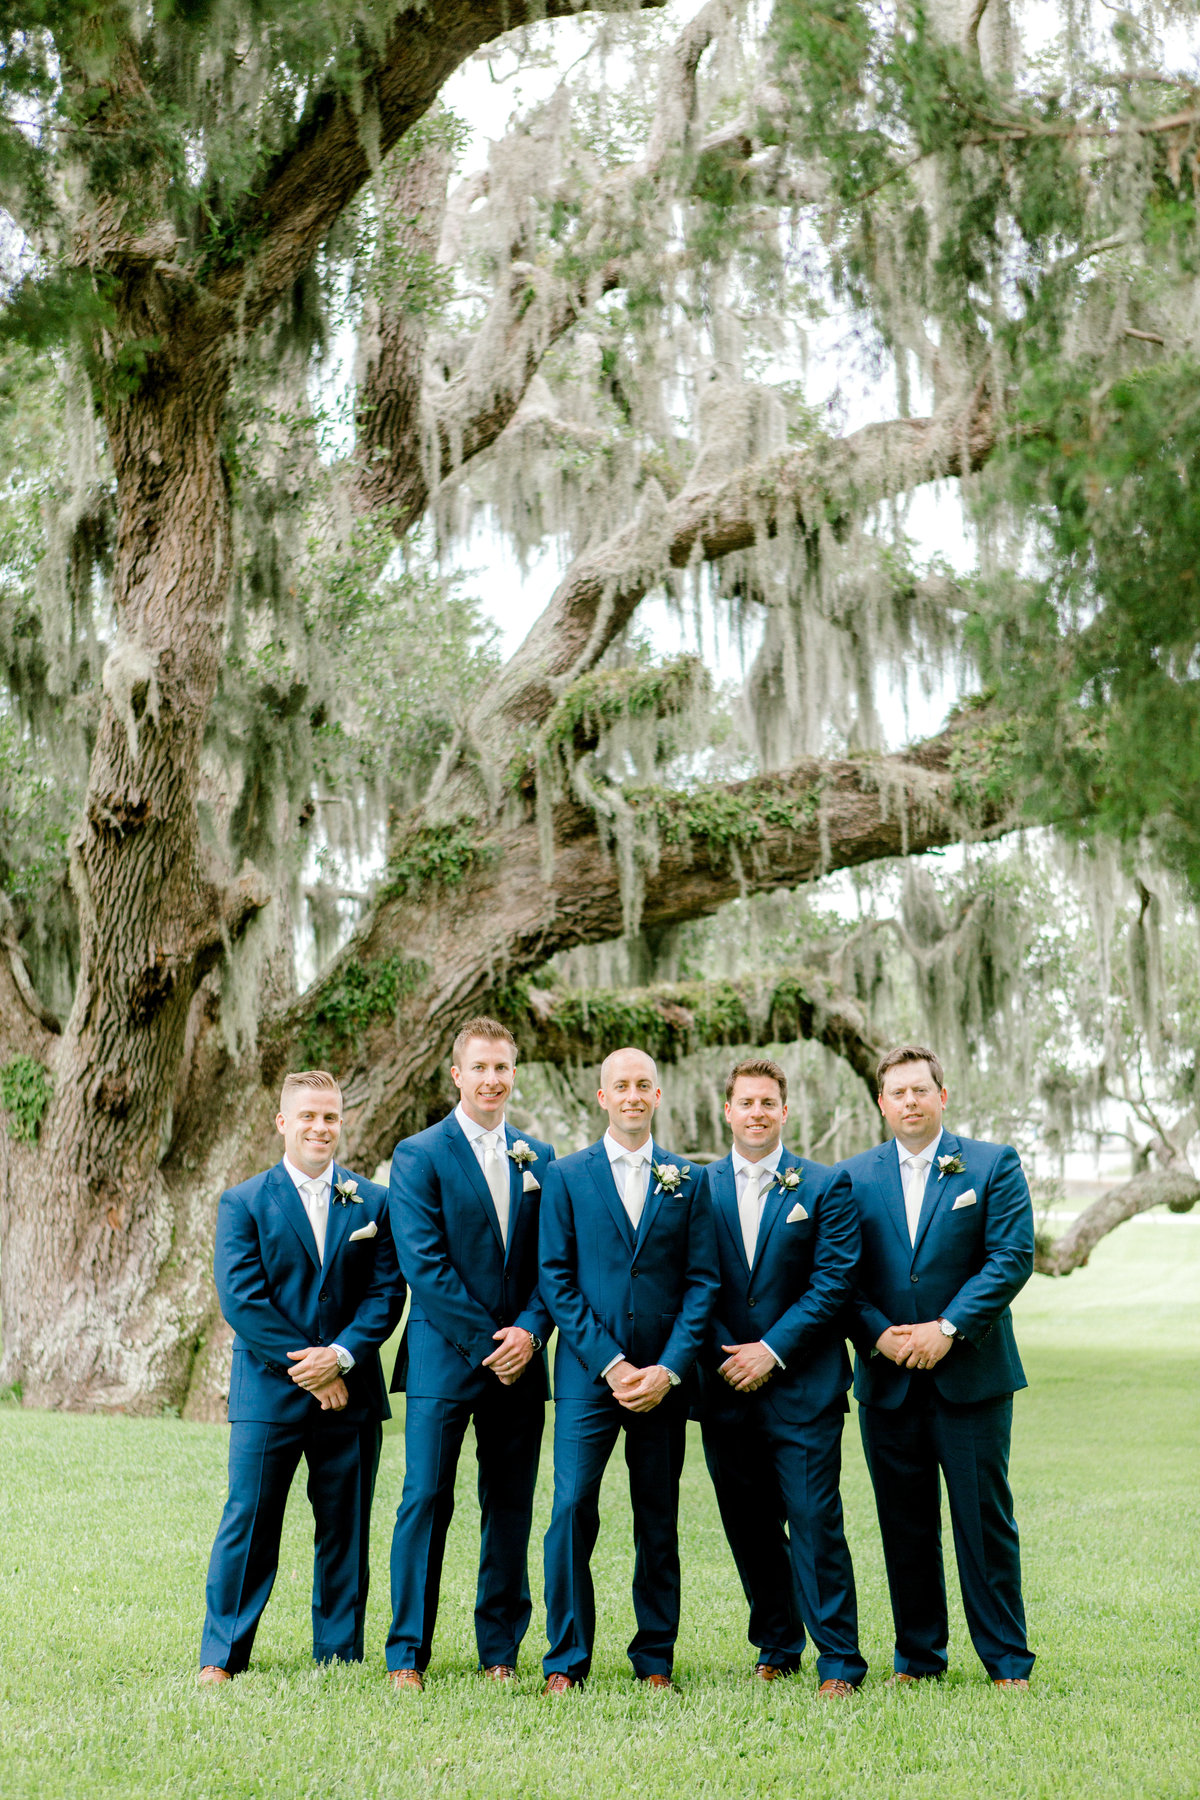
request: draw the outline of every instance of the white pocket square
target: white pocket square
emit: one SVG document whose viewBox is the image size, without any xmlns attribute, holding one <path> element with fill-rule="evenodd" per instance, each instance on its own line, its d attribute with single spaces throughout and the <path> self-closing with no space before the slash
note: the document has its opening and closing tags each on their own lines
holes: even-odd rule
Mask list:
<svg viewBox="0 0 1200 1800">
<path fill-rule="evenodd" d="M 952 1205 L 952 1210 L 956 1210 L 970 1206 L 975 1205 L 977 1201 L 977 1195 L 973 1188 L 967 1190 L 955 1199 Z"/>
<path fill-rule="evenodd" d="M 531 1171 L 525 1170 L 523 1173 L 522 1184 L 522 1192 L 529 1192 L 540 1191 L 540 1183 Z"/>
<path fill-rule="evenodd" d="M 372 1221 L 351 1233 L 348 1241 L 352 1242 L 368 1240 L 374 1238 L 377 1234 L 378 1227 L 376 1222 Z"/>
<path fill-rule="evenodd" d="M 801 1204 L 797 1202 L 788 1214 L 786 1218 L 785 1223 L 801 1222 L 809 1217 L 807 1209 Z"/>
</svg>

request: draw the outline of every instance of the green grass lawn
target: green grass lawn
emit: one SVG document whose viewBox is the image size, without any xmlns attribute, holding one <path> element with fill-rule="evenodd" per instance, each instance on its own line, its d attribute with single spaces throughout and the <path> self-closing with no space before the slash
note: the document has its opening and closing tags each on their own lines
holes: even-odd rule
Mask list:
<svg viewBox="0 0 1200 1800">
<path fill-rule="evenodd" d="M 1032 1387 L 1017 1399 L 1013 1475 L 1024 1545 L 1027 1607 L 1038 1663 L 1029 1695 L 993 1691 L 972 1652 L 956 1605 L 947 1682 L 914 1692 L 886 1691 L 891 1629 L 873 1513 L 854 1420 L 848 1426 L 844 1489 L 870 1675 L 863 1694 L 841 1705 L 816 1701 L 812 1674 L 767 1688 L 751 1681 L 744 1606 L 720 1531 L 697 1437 L 690 1445 L 683 1506 L 684 1616 L 676 1669 L 684 1694 L 653 1697 L 632 1686 L 623 1648 L 631 1633 L 629 1507 L 614 1463 L 596 1560 L 600 1620 L 595 1675 L 586 1693 L 553 1703 L 538 1699 L 541 1611 L 537 1608 L 517 1691 L 497 1691 L 475 1677 L 471 1610 L 477 1542 L 471 1464 L 465 1458 L 430 1681 L 424 1696 L 389 1694 L 383 1676 L 388 1540 L 404 1467 L 401 1435 L 386 1437 L 376 1504 L 367 1664 L 315 1672 L 308 1659 L 311 1524 L 300 1487 L 293 1497 L 277 1589 L 263 1621 L 252 1671 L 224 1690 L 194 1688 L 206 1561 L 224 1494 L 226 1432 L 173 1422 L 40 1415 L 0 1407 L 0 1797 L 142 1796 L 245 1800 L 251 1797 L 538 1796 L 779 1796 L 988 1800 L 1001 1796 L 1200 1796 L 1200 1218 L 1149 1218 L 1122 1229 L 1069 1281 L 1033 1283 L 1019 1306 L 1018 1328 Z M 535 1532 L 539 1540 L 549 1512 L 549 1466 L 544 1467 Z"/>
</svg>

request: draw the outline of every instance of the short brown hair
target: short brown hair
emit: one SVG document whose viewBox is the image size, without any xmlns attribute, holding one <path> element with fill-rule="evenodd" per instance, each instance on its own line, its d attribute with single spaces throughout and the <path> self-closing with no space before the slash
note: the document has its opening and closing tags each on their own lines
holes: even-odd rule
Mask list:
<svg viewBox="0 0 1200 1800">
<path fill-rule="evenodd" d="M 878 1064 L 876 1074 L 877 1093 L 882 1094 L 885 1074 L 894 1067 L 923 1060 L 927 1063 L 934 1081 L 939 1090 L 945 1086 L 943 1067 L 936 1053 L 924 1046 L 910 1044 L 898 1046 L 887 1052 Z"/>
<path fill-rule="evenodd" d="M 455 1067 L 460 1066 L 462 1056 L 468 1041 L 477 1038 L 490 1042 L 505 1041 L 511 1046 L 515 1063 L 517 1051 L 516 1038 L 508 1027 L 494 1018 L 486 1015 L 478 1015 L 465 1021 L 454 1038 L 452 1049 L 452 1062 Z"/>
<path fill-rule="evenodd" d="M 320 1091 L 333 1090 L 341 1098 L 340 1084 L 332 1074 L 323 1070 L 310 1070 L 308 1071 L 290 1072 L 285 1075 L 281 1089 L 279 1110 L 284 1113 L 289 1095 L 304 1089 L 314 1089 Z"/>
<path fill-rule="evenodd" d="M 782 1067 L 771 1058 L 761 1057 L 743 1060 L 734 1066 L 727 1079 L 725 1089 L 726 1100 L 731 1101 L 737 1079 L 741 1076 L 765 1078 L 774 1080 L 778 1086 L 782 1105 L 786 1105 L 788 1090 L 787 1076 Z"/>
</svg>

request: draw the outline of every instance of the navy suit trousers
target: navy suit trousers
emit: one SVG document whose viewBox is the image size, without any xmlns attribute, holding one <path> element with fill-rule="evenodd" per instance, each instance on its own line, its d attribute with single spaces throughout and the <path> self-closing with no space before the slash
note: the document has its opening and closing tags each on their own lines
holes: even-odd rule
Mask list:
<svg viewBox="0 0 1200 1800">
<path fill-rule="evenodd" d="M 491 1373 L 475 1400 L 409 1395 L 406 1402 L 404 1486 L 393 1535 L 391 1555 L 392 1624 L 385 1649 L 388 1669 L 425 1669 L 430 1658 L 447 1533 L 453 1513 L 456 1470 L 468 1423 L 474 1422 L 481 1517 L 481 1549 L 475 1611 L 476 1645 L 481 1666 L 514 1665 L 533 1610 L 528 1577 L 528 1545 L 546 1406 L 538 1368 L 532 1366 L 512 1387 L 504 1387 Z"/>
<path fill-rule="evenodd" d="M 257 1626 L 276 1577 L 285 1505 L 301 1456 L 308 1464 L 307 1494 L 316 1519 L 312 1608 L 314 1659 L 362 1661 L 368 1582 L 369 1519 L 383 1432 L 377 1419 L 339 1424 L 314 1409 L 313 1420 L 296 1424 L 242 1420 L 230 1424 L 229 1493 L 213 1547 L 206 1586 L 206 1616 L 201 1647 L 201 1666 L 219 1666 L 236 1675 L 248 1665 Z"/>
<path fill-rule="evenodd" d="M 875 1493 L 896 1635 L 895 1669 L 918 1676 L 942 1673 L 947 1663 L 948 1621 L 941 1537 L 940 1469 L 946 1483 L 964 1611 L 975 1650 L 992 1678 L 1027 1678 L 1035 1660 L 1028 1648 L 1021 1590 L 1019 1542 L 1007 1472 L 1012 1416 L 1012 1395 L 966 1404 L 944 1401 L 929 1374 L 915 1374 L 902 1404 L 893 1410 L 863 1404 L 859 1410 L 862 1441 Z"/>
<path fill-rule="evenodd" d="M 802 1424 L 781 1418 L 765 1395 L 747 1397 L 741 1418 L 709 1416 L 703 1422 L 704 1449 L 723 1524 L 750 1608 L 749 1639 L 760 1651 L 759 1661 L 793 1671 L 799 1667 L 807 1624 L 818 1650 L 818 1678 L 861 1682 L 868 1666 L 859 1651 L 856 1594 L 853 1568 L 844 1533 L 840 1487 L 841 1443 L 846 1413 L 842 1404 L 830 1408 Z"/>
<path fill-rule="evenodd" d="M 635 1563 L 632 1591 L 637 1630 L 627 1649 L 636 1676 L 671 1673 L 680 1614 L 680 1568 L 678 1548 L 678 1494 L 685 1453 L 687 1406 L 681 1389 L 675 1388 L 648 1414 L 629 1413 L 607 1392 L 592 1399 L 564 1399 L 555 1402 L 554 1462 L 555 1472 L 552 1517 L 544 1543 L 548 1652 L 542 1665 L 547 1676 L 558 1671 L 583 1680 L 590 1670 L 595 1634 L 595 1601 L 589 1561 L 599 1533 L 599 1495 L 606 1465 L 623 1429 L 633 1515 Z"/>
</svg>

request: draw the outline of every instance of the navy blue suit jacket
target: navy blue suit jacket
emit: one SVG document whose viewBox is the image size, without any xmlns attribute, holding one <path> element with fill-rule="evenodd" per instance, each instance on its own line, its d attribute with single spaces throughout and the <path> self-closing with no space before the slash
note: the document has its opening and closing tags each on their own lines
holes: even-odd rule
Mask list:
<svg viewBox="0 0 1200 1800">
<path fill-rule="evenodd" d="M 620 1356 L 639 1367 L 662 1364 L 684 1379 L 699 1355 L 720 1283 L 712 1211 L 703 1192 L 699 1168 L 653 1144 L 653 1163 L 671 1162 L 689 1173 L 674 1193 L 657 1192 L 653 1173 L 648 1174 L 646 1198 L 636 1237 L 619 1195 L 603 1140 L 555 1162 L 548 1171 L 542 1195 L 540 1239 L 541 1292 L 560 1334 L 555 1362 L 555 1399 L 593 1398 L 606 1391 L 601 1372 Z"/>
<path fill-rule="evenodd" d="M 887 1326 L 949 1317 L 963 1336 L 930 1373 L 940 1395 L 952 1403 L 974 1402 L 1009 1394 L 1027 1385 L 1015 1342 L 1009 1305 L 1033 1274 L 1034 1230 L 1031 1198 L 1017 1152 L 1011 1147 L 966 1139 L 944 1131 L 936 1157 L 960 1156 L 964 1172 L 940 1177 L 936 1158 L 927 1177 L 915 1244 L 910 1243 L 896 1142 L 866 1151 L 839 1166 L 849 1180 L 862 1228 L 862 1251 L 855 1308 L 855 1396 L 861 1403 L 889 1408 L 900 1405 L 913 1373 L 870 1351 Z"/>
<path fill-rule="evenodd" d="M 334 1164 L 333 1181 L 356 1180 L 360 1201 L 343 1204 L 331 1193 L 323 1264 L 299 1193 L 282 1162 L 221 1195 L 216 1226 L 214 1272 L 222 1313 L 235 1332 L 229 1402 L 229 1420 L 303 1423 L 314 1417 L 344 1422 L 391 1416 L 378 1351 L 401 1317 L 405 1296 L 388 1219 L 385 1189 Z M 291 1381 L 288 1351 L 337 1342 L 356 1359 L 345 1380 L 350 1397 L 346 1409 L 322 1414 L 317 1399 Z M 351 1242 L 351 1235 L 374 1223 L 376 1235 Z"/>
<path fill-rule="evenodd" d="M 749 1406 L 769 1404 L 790 1421 L 805 1422 L 843 1399 L 852 1379 L 845 1343 L 844 1309 L 853 1292 L 860 1249 L 859 1225 L 848 1182 L 828 1167 L 782 1150 L 778 1171 L 796 1170 L 802 1176 L 798 1188 L 787 1190 L 778 1181 L 769 1191 L 763 1207 L 752 1267 L 747 1262 L 738 1211 L 732 1154 L 706 1167 L 701 1181 L 715 1217 L 721 1287 L 701 1366 L 702 1404 L 711 1415 L 731 1420 L 745 1417 Z M 727 1354 L 722 1345 L 754 1342 L 764 1338 L 786 1365 L 752 1396 L 737 1393 L 716 1373 Z M 788 1222 L 798 1208 L 806 1215 Z"/>
<path fill-rule="evenodd" d="M 518 1325 L 545 1342 L 552 1330 L 549 1315 L 539 1293 L 537 1257 L 540 1190 L 524 1191 L 524 1172 L 543 1184 L 554 1161 L 553 1146 L 525 1137 L 536 1159 L 521 1166 L 510 1158 L 510 1203 L 507 1252 L 492 1197 L 474 1150 L 453 1113 L 437 1124 L 400 1142 L 393 1153 L 388 1202 L 401 1266 L 412 1293 L 410 1315 L 392 1378 L 392 1390 L 425 1397 L 472 1399 L 496 1379 L 481 1363 L 498 1348 L 493 1334 L 503 1326 Z M 519 1380 L 549 1394 L 545 1353 L 533 1360 Z M 523 1136 L 506 1125 L 505 1134 L 509 1148 Z"/>
</svg>

